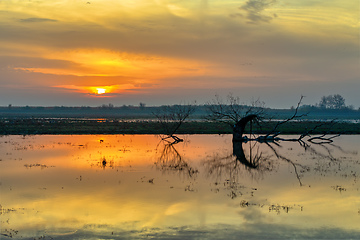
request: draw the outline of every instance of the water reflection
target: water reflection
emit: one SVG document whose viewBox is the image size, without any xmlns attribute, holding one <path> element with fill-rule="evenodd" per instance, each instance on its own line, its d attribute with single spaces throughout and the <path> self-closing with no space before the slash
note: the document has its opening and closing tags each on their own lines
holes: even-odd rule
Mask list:
<svg viewBox="0 0 360 240">
<path fill-rule="evenodd" d="M 164 171 L 162 172 L 171 171 L 176 172 L 183 173 L 189 176 L 190 178 L 195 176 L 198 172 L 198 170 L 190 166 L 188 162 L 184 159 L 176 148 L 176 145 L 183 142 L 176 142 L 160 141 L 158 146 L 157 148 L 159 151 L 159 156 L 155 164 L 159 170 Z"/>
<path fill-rule="evenodd" d="M 260 149 L 260 142 L 250 142 L 246 143 L 242 142 L 232 142 L 232 153 L 221 154 L 217 152 L 204 163 L 205 167 L 210 175 L 217 175 L 217 177 L 221 177 L 221 175 L 228 175 L 228 180 L 229 178 L 233 182 L 241 176 L 243 176 L 244 172 L 250 175 L 254 179 L 260 179 L 264 172 L 271 171 L 275 168 L 275 163 L 268 154 Z"/>
<path fill-rule="evenodd" d="M 140 239 L 144 238 L 167 239 L 205 239 L 324 238 L 355 238 L 359 236 L 360 204 L 359 184 L 360 160 L 357 150 L 360 136 L 342 136 L 332 145 L 309 145 L 305 147 L 293 142 L 285 142 L 280 145 L 260 143 L 232 143 L 231 136 L 202 135 L 184 136 L 185 141 L 178 144 L 170 144 L 160 141 L 159 137 L 148 135 L 91 135 L 87 136 L 8 136 L 0 138 L 1 239 L 40 239 Z"/>
</svg>

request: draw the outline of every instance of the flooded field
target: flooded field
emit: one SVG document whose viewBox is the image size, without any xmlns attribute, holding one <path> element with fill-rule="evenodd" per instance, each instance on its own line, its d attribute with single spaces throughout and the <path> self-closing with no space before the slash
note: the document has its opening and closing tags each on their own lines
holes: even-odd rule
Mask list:
<svg viewBox="0 0 360 240">
<path fill-rule="evenodd" d="M 360 235 L 360 135 L 347 135 L 336 138 L 333 144 L 311 144 L 305 147 L 296 142 L 284 142 L 279 144 L 253 143 L 233 144 L 230 135 L 183 135 L 184 142 L 170 144 L 153 135 L 37 135 L 33 136 L 4 136 L 0 138 L 0 201 L 1 239 L 280 239 L 358 239 Z"/>
</svg>

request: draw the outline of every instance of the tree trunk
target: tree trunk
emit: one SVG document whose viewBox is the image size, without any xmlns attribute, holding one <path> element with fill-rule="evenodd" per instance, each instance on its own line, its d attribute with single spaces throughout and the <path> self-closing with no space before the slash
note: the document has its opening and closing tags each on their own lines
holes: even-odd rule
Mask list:
<svg viewBox="0 0 360 240">
<path fill-rule="evenodd" d="M 236 158 L 236 160 L 240 162 L 242 164 L 249 168 L 255 169 L 258 168 L 258 165 L 252 161 L 252 159 L 251 152 L 249 157 L 250 159 L 250 161 L 246 158 L 243 147 L 243 141 L 239 142 L 240 141 L 233 141 L 233 154 Z"/>
<path fill-rule="evenodd" d="M 241 118 L 234 126 L 233 129 L 233 142 L 245 142 L 249 139 L 245 136 L 244 138 L 243 134 L 247 123 L 257 118 L 257 115 L 253 114 Z"/>
</svg>

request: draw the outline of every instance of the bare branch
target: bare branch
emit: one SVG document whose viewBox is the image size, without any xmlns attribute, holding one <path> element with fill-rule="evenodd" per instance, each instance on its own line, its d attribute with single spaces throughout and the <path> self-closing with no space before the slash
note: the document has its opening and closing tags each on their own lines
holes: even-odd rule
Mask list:
<svg viewBox="0 0 360 240">
<path fill-rule="evenodd" d="M 305 143 L 304 138 L 308 137 L 307 141 L 313 143 L 321 144 L 332 143 L 334 138 L 340 135 L 328 137 L 329 132 L 330 134 L 330 129 L 334 123 L 334 120 L 330 122 L 322 122 L 311 129 L 306 131 L 296 138 L 284 138 L 278 137 L 281 133 L 279 130 L 280 126 L 294 120 L 307 116 L 307 113 L 299 114 L 299 110 L 303 100 L 304 96 L 301 96 L 292 115 L 286 119 L 275 123 L 273 128 L 264 135 L 256 137 L 253 131 L 253 123 L 256 123 L 256 127 L 264 133 L 262 125 L 269 123 L 271 121 L 261 121 L 264 115 L 264 109 L 265 111 L 264 103 L 258 99 L 252 102 L 252 106 L 247 106 L 241 103 L 238 97 L 235 97 L 231 94 L 229 94 L 225 103 L 217 96 L 212 102 L 207 104 L 209 112 L 208 119 L 215 121 L 224 122 L 228 123 L 232 127 L 233 133 L 233 141 L 238 141 L 242 142 L 251 141 L 265 142 L 286 141 L 297 141 L 304 147 L 309 146 Z M 313 132 L 324 125 L 329 126 L 329 130 L 323 131 L 323 135 L 313 137 L 309 134 L 315 133 Z M 246 124 L 250 124 L 250 138 L 244 136 Z"/>
<path fill-rule="evenodd" d="M 234 128 L 237 123 L 244 117 L 251 115 L 257 115 L 257 118 L 261 118 L 264 113 L 264 102 L 262 102 L 258 99 L 251 102 L 251 105 L 246 105 L 240 101 L 240 97 L 236 97 L 231 94 L 229 94 L 224 102 L 217 94 L 211 102 L 207 103 L 208 114 L 207 119 L 212 121 L 216 121 L 226 123 Z"/>
<path fill-rule="evenodd" d="M 280 125 L 284 124 L 294 119 L 299 118 L 300 118 L 307 115 L 308 114 L 296 115 L 298 114 L 298 110 L 304 97 L 305 96 L 301 96 L 299 102 L 297 103 L 297 107 L 296 107 L 293 115 L 289 118 L 283 121 L 277 123 L 275 126 L 265 137 L 266 138 L 268 137 L 276 131 Z M 275 134 L 277 135 L 280 133 Z"/>
<path fill-rule="evenodd" d="M 171 105 L 162 106 L 157 112 L 153 112 L 153 114 L 158 120 L 164 130 L 166 135 L 168 135 L 168 137 L 162 139 L 173 138 L 175 142 L 180 142 L 183 140 L 173 135 L 178 131 L 178 130 L 183 123 L 195 110 L 195 105 L 189 104 L 178 104 L 180 105 L 176 105 L 170 106 Z"/>
</svg>

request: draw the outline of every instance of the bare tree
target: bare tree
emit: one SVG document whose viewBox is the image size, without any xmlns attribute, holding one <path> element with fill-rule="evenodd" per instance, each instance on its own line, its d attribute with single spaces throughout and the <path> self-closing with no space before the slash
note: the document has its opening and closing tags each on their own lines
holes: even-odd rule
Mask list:
<svg viewBox="0 0 360 240">
<path fill-rule="evenodd" d="M 246 105 L 245 103 L 241 102 L 239 97 L 236 97 L 229 93 L 225 101 L 217 95 L 211 102 L 207 103 L 207 106 L 209 113 L 207 117 L 208 120 L 222 122 L 228 124 L 232 128 L 233 132 L 233 141 L 245 141 L 247 138 L 243 136 L 244 130 L 247 123 L 255 121 L 256 123 L 264 117 L 265 103 L 258 99 L 251 102 L 251 105 Z"/>
<path fill-rule="evenodd" d="M 225 103 L 217 96 L 212 102 L 208 103 L 209 114 L 207 119 L 214 121 L 229 123 L 233 131 L 233 141 L 245 142 L 248 141 L 271 142 L 280 141 L 297 141 L 305 145 L 304 137 L 308 137 L 307 141 L 321 140 L 321 142 L 332 142 L 334 137 L 339 135 L 332 136 L 328 136 L 329 131 L 325 131 L 321 137 L 314 137 L 310 135 L 317 129 L 325 124 L 331 127 L 335 121 L 328 123 L 320 123 L 311 129 L 305 129 L 304 132 L 297 137 L 288 139 L 277 137 L 282 133 L 278 130 L 280 126 L 289 122 L 297 120 L 307 115 L 308 114 L 299 114 L 299 108 L 304 97 L 301 95 L 293 114 L 285 120 L 275 122 L 273 129 L 262 135 L 256 137 L 253 133 L 253 123 L 262 131 L 264 124 L 273 124 L 270 118 L 264 121 L 265 111 L 264 103 L 259 100 L 253 101 L 249 107 L 240 103 L 240 99 L 229 94 Z M 250 127 L 250 138 L 244 136 L 245 128 L 249 123 Z"/>
<path fill-rule="evenodd" d="M 161 107 L 157 111 L 153 112 L 153 114 L 158 120 L 162 127 L 165 132 L 166 136 L 162 138 L 163 140 L 171 138 L 175 141 L 173 143 L 181 142 L 184 140 L 174 135 L 175 134 L 184 122 L 195 110 L 195 105 L 193 104 L 180 104 L 178 105 L 166 105 Z"/>
<path fill-rule="evenodd" d="M 232 126 L 236 123 L 240 121 L 243 117 L 254 114 L 259 117 L 263 116 L 265 107 L 265 103 L 259 100 L 252 100 L 250 105 L 246 105 L 245 103 L 241 101 L 239 97 L 236 97 L 229 93 L 225 101 L 221 97 L 216 95 L 214 99 L 206 104 L 210 114 L 206 117 L 210 120 L 218 121 L 226 123 Z"/>
<path fill-rule="evenodd" d="M 143 110 L 146 106 L 146 104 L 142 102 L 139 103 L 139 108 Z"/>
</svg>

